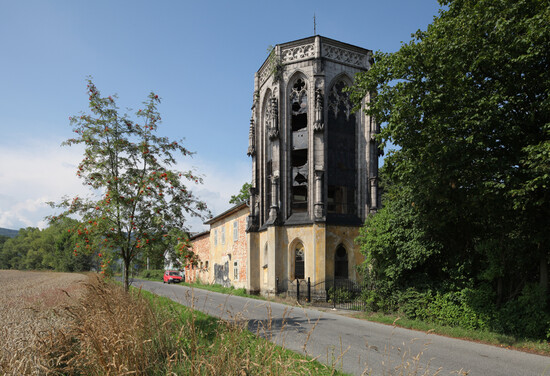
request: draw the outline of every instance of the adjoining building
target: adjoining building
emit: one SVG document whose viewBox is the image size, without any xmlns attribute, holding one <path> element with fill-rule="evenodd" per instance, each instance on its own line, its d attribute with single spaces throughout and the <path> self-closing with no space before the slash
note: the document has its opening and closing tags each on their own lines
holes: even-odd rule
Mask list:
<svg viewBox="0 0 550 376">
<path fill-rule="evenodd" d="M 250 124 L 248 154 L 252 160 L 252 186 L 248 205 L 239 205 L 209 220 L 210 232 L 191 239 L 205 270 L 195 273 L 206 281 L 246 288 L 250 292 L 270 294 L 295 288 L 296 282 L 309 278 L 312 283 L 337 279 L 358 280 L 356 267 L 363 259 L 354 240 L 368 215 L 375 212 L 380 205 L 378 186 L 378 161 L 380 150 L 374 137 L 379 131 L 379 125 L 362 111 L 370 98 L 365 98 L 359 111 L 354 112 L 346 88 L 352 85 L 356 74 L 368 70 L 372 63 L 372 51 L 319 36 L 277 45 L 255 75 L 254 94 Z"/>
</svg>

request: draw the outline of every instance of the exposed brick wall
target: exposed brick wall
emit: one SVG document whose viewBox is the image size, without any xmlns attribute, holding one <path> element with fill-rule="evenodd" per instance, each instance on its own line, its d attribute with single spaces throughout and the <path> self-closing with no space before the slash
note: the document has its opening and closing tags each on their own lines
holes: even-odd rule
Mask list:
<svg viewBox="0 0 550 376">
<path fill-rule="evenodd" d="M 191 240 L 193 250 L 199 259 L 199 265 L 194 267 L 186 268 L 186 281 L 190 282 L 194 282 L 199 279 L 204 283 L 218 283 L 228 285 L 232 285 L 237 288 L 246 287 L 247 277 L 247 256 L 248 248 L 246 232 L 246 220 L 249 214 L 248 206 L 210 223 L 210 232 Z M 238 262 L 237 279 L 235 279 L 234 263 Z M 234 239 L 234 223 L 237 223 L 237 237 Z M 224 234 L 224 242 L 221 241 L 222 227 Z M 217 236 L 217 242 L 213 241 L 215 236 Z M 208 260 L 208 268 L 205 267 Z"/>
<path fill-rule="evenodd" d="M 186 282 L 195 282 L 198 278 L 203 282 L 209 282 L 208 275 L 208 270 L 210 268 L 210 233 L 205 234 L 191 241 L 193 252 L 198 256 L 199 260 L 199 265 L 192 267 L 187 267 L 185 271 Z M 206 267 L 206 262 L 208 262 L 208 269 Z M 202 268 L 200 267 L 202 262 Z"/>
<path fill-rule="evenodd" d="M 248 249 L 246 231 L 246 219 L 248 215 L 248 209 L 243 213 L 241 213 L 230 221 L 231 235 L 231 239 L 233 242 L 231 249 L 232 259 L 231 267 L 236 260 L 238 263 L 238 280 L 233 280 L 234 276 L 232 272 L 230 277 L 233 281 L 233 285 L 236 287 L 245 287 L 247 278 L 247 253 Z M 233 222 L 236 221 L 238 225 L 238 233 L 237 240 L 233 239 Z"/>
</svg>

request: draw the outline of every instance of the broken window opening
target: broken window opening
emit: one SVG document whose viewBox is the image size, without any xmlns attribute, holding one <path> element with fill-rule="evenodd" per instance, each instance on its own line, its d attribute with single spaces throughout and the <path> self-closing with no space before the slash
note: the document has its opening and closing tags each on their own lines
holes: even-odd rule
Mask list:
<svg viewBox="0 0 550 376">
<path fill-rule="evenodd" d="M 291 209 L 292 213 L 302 212 L 306 212 L 307 208 L 308 162 L 308 111 L 307 86 L 304 79 L 299 78 L 292 87 L 290 95 L 291 116 L 292 146 L 290 156 L 290 161 L 292 168 Z"/>
<path fill-rule="evenodd" d="M 292 161 L 292 167 L 298 167 L 305 166 L 307 163 L 308 156 L 307 155 L 308 150 L 306 149 L 302 149 L 300 150 L 296 150 L 292 151 L 291 155 Z"/>
<path fill-rule="evenodd" d="M 307 185 L 301 185 L 297 186 L 292 186 L 292 207 L 293 213 L 307 212 Z"/>
<path fill-rule="evenodd" d="M 297 173 L 294 179 L 294 183 L 295 182 L 301 185 L 302 184 L 307 183 L 307 178 L 303 175 L 301 173 Z"/>
<path fill-rule="evenodd" d="M 307 113 L 301 113 L 303 114 L 293 115 L 292 118 L 292 131 L 295 132 L 307 127 Z"/>
</svg>

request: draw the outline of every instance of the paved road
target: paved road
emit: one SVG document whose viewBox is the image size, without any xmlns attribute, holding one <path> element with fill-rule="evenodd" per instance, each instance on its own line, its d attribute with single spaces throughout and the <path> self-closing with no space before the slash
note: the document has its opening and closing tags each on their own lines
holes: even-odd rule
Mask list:
<svg viewBox="0 0 550 376">
<path fill-rule="evenodd" d="M 247 320 L 249 329 L 287 348 L 314 357 L 326 364 L 336 364 L 337 368 L 354 375 L 392 375 L 396 374 L 432 375 L 439 371 L 438 375 L 527 375 L 550 375 L 550 357 L 531 354 L 399 328 L 352 318 L 331 312 L 299 308 L 271 302 L 226 295 L 178 285 L 165 285 L 161 282 L 134 280 L 133 285 L 166 297 L 214 316 L 229 320 Z"/>
</svg>

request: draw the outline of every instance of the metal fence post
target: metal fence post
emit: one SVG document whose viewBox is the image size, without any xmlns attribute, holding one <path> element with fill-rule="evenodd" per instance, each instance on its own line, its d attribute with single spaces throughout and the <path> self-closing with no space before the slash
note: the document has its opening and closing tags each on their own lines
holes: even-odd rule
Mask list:
<svg viewBox="0 0 550 376">
<path fill-rule="evenodd" d="M 307 302 L 311 303 L 311 286 L 310 277 L 308 277 L 307 286 Z"/>
<path fill-rule="evenodd" d="M 337 297 L 336 288 L 336 279 L 333 279 L 333 309 L 336 309 L 336 295 Z"/>
<path fill-rule="evenodd" d="M 300 283 L 299 279 L 296 279 L 297 284 L 296 291 L 296 298 L 299 303 L 300 289 Z"/>
<path fill-rule="evenodd" d="M 276 280 L 275 293 L 277 295 L 279 291 L 279 277 L 276 277 Z"/>
</svg>

